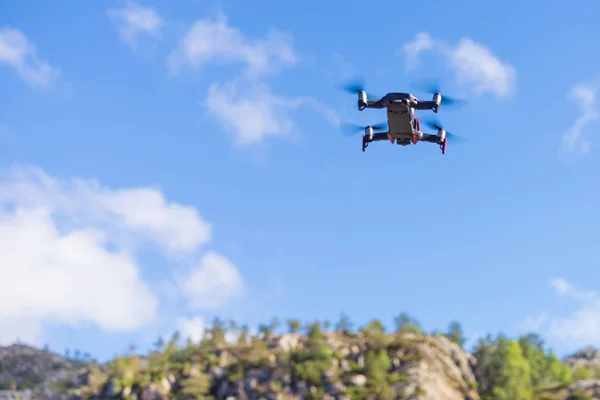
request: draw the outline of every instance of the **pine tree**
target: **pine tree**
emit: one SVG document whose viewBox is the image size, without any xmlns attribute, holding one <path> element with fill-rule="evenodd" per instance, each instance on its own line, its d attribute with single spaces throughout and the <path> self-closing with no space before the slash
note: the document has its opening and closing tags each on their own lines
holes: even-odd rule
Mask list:
<svg viewBox="0 0 600 400">
<path fill-rule="evenodd" d="M 445 335 L 449 338 L 448 339 L 455 343 L 456 343 L 462 348 L 463 348 L 465 341 L 464 335 L 461 324 L 456 321 L 452 321 L 454 322 L 451 322 L 448 328 L 448 333 Z"/>
<path fill-rule="evenodd" d="M 534 395 L 533 386 L 531 381 L 530 368 L 529 364 L 523 356 L 520 345 L 515 341 L 509 340 L 505 349 L 500 354 L 502 364 L 498 376 L 499 380 L 498 384 L 494 386 L 492 393 L 495 400 L 532 400 Z"/>
</svg>

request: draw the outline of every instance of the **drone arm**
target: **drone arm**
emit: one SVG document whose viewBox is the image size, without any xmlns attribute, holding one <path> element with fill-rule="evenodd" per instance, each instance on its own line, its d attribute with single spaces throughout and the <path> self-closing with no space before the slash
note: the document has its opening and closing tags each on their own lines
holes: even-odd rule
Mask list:
<svg viewBox="0 0 600 400">
<path fill-rule="evenodd" d="M 373 134 L 373 137 L 371 141 L 377 141 L 388 140 L 388 132 L 378 132 Z"/>
<path fill-rule="evenodd" d="M 420 101 L 413 107 L 417 110 L 437 110 L 438 104 L 432 101 Z"/>
<path fill-rule="evenodd" d="M 385 103 L 380 100 L 367 100 L 366 103 L 366 107 L 364 108 L 381 109 L 386 107 Z"/>
<path fill-rule="evenodd" d="M 438 135 L 432 134 L 422 133 L 422 135 L 420 139 L 421 141 L 435 143 L 440 143 L 440 137 L 436 136 Z"/>
</svg>

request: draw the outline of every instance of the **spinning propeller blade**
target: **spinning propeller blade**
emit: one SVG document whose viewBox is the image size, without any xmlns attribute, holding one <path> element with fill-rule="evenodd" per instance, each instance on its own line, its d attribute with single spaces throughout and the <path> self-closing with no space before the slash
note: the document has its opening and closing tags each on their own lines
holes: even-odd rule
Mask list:
<svg viewBox="0 0 600 400">
<path fill-rule="evenodd" d="M 349 123 L 343 123 L 342 126 L 344 132 L 346 136 L 350 136 L 355 135 L 361 132 L 364 132 L 367 126 L 362 126 L 357 124 Z M 379 131 L 387 129 L 387 123 L 381 122 L 383 123 L 370 125 L 373 129 L 373 131 Z"/>
<path fill-rule="evenodd" d="M 352 94 L 357 94 L 361 91 L 365 91 L 364 84 L 362 81 L 355 81 L 353 82 L 352 82 L 342 86 L 343 89 L 348 92 Z"/>
<path fill-rule="evenodd" d="M 447 138 L 453 142 L 460 143 L 465 142 L 463 141 L 467 140 L 460 136 L 454 134 L 445 130 L 445 129 L 441 124 L 439 121 L 435 120 L 433 121 L 425 121 L 426 125 L 430 127 L 432 129 L 438 130 L 443 129 L 446 131 L 446 139 Z"/>
<path fill-rule="evenodd" d="M 464 100 L 448 96 L 443 93 L 439 84 L 436 80 L 431 80 L 427 81 L 422 81 L 415 84 L 414 87 L 426 93 L 433 95 L 436 93 L 442 94 L 441 106 L 458 106 L 467 102 Z"/>
<path fill-rule="evenodd" d="M 367 92 L 366 91 L 364 81 L 362 78 L 358 77 L 347 83 L 346 84 L 340 85 L 341 89 L 349 93 L 353 94 L 357 94 L 361 91 Z M 377 98 L 377 96 L 372 94 L 373 93 L 367 93 L 367 97 L 370 98 Z"/>
</svg>

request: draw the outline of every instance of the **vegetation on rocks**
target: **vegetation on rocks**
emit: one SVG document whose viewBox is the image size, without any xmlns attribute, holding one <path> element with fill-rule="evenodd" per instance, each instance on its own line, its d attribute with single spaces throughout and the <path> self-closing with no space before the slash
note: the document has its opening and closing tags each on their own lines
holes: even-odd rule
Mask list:
<svg viewBox="0 0 600 400">
<path fill-rule="evenodd" d="M 380 321 L 375 320 L 356 331 L 346 316 L 332 329 L 328 329 L 329 324 L 315 322 L 303 327 L 299 321 L 289 320 L 289 333 L 275 333 L 279 321 L 260 326 L 259 335 L 251 335 L 246 327 L 239 328 L 216 319 L 200 341 L 183 340 L 177 332 L 167 341 L 158 339 L 153 350 L 144 355 L 130 352 L 102 365 L 88 358 L 74 361 L 49 352 L 21 345 L 0 348 L 0 399 L 17 398 L 95 399 L 108 398 L 139 399 L 418 399 L 527 400 L 590 399 L 600 396 L 600 356 L 592 349 L 585 349 L 564 361 L 559 360 L 551 350 L 546 349 L 540 337 L 533 334 L 514 339 L 500 335 L 479 340 L 471 354 L 463 349 L 465 341 L 460 324 L 453 322 L 446 333 L 425 334 L 416 321 L 405 314 L 396 319 L 396 328 L 389 332 Z"/>
</svg>

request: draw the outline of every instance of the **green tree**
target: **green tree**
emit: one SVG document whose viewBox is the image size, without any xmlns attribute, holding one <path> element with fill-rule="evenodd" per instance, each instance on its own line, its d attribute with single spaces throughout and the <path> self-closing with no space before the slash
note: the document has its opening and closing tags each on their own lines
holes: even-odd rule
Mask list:
<svg viewBox="0 0 600 400">
<path fill-rule="evenodd" d="M 385 334 L 385 328 L 380 320 L 372 320 L 362 331 L 368 339 L 369 347 L 374 350 L 385 349 L 387 342 L 387 338 Z"/>
<path fill-rule="evenodd" d="M 307 329 L 308 337 L 312 339 L 318 338 L 322 338 L 323 337 L 323 333 L 321 329 L 321 325 L 319 321 L 315 321 L 314 323 L 308 325 Z"/>
<path fill-rule="evenodd" d="M 269 340 L 272 336 L 272 330 L 271 330 L 269 325 L 264 324 L 260 324 L 259 327 L 259 332 L 261 333 L 264 340 Z"/>
<path fill-rule="evenodd" d="M 571 383 L 573 380 L 573 376 L 570 369 L 569 365 L 559 360 L 556 356 L 553 351 L 550 351 L 546 358 L 546 362 L 544 371 L 543 375 L 544 379 L 544 382 L 550 383 L 567 384 Z"/>
<path fill-rule="evenodd" d="M 238 331 L 238 327 L 237 322 L 231 319 L 231 320 L 228 321 L 227 328 L 228 331 L 236 332 Z"/>
<path fill-rule="evenodd" d="M 174 348 L 178 345 L 181 338 L 181 334 L 180 331 L 175 331 L 172 335 L 167 345 L 168 348 Z"/>
<path fill-rule="evenodd" d="M 500 358 L 502 361 L 498 377 L 498 383 L 494 386 L 492 393 L 495 400 L 532 400 L 534 395 L 533 386 L 531 381 L 530 368 L 528 361 L 523 356 L 519 343 L 510 339 L 506 347 L 500 354 Z"/>
<path fill-rule="evenodd" d="M 372 351 L 367 352 L 365 360 L 365 371 L 369 384 L 375 387 L 380 388 L 384 387 L 387 383 L 388 371 L 390 370 L 392 363 L 386 351 L 382 349 L 376 352 Z"/>
<path fill-rule="evenodd" d="M 365 328 L 364 331 L 366 334 L 375 335 L 381 335 L 385 333 L 385 328 L 383 324 L 380 320 L 374 319 L 376 320 L 372 320 Z"/>
<path fill-rule="evenodd" d="M 463 348 L 465 341 L 464 335 L 461 324 L 460 323 L 456 321 L 452 321 L 448 327 L 448 331 L 446 335 L 448 339 L 455 343 L 456 343 L 462 348 Z"/>
<path fill-rule="evenodd" d="M 211 385 L 211 377 L 207 374 L 203 373 L 199 373 L 192 376 L 185 378 L 181 381 L 181 389 L 177 397 L 182 400 L 203 399 L 208 399 L 212 397 L 209 397 Z"/>
<path fill-rule="evenodd" d="M 575 381 L 590 379 L 594 378 L 594 374 L 590 367 L 586 365 L 581 365 L 574 367 L 572 371 L 572 379 Z"/>
<path fill-rule="evenodd" d="M 533 386 L 537 388 L 548 383 L 554 379 L 547 374 L 547 367 L 548 361 L 544 349 L 544 343 L 538 334 L 531 333 L 520 337 L 518 341 L 523 355 L 530 365 L 530 373 Z"/>
<path fill-rule="evenodd" d="M 417 320 L 409 316 L 407 313 L 404 312 L 397 316 L 394 320 L 396 328 L 396 333 L 413 333 L 418 334 L 422 332 L 420 325 Z"/>
<path fill-rule="evenodd" d="M 351 333 L 352 331 L 353 325 L 349 317 L 349 316 L 344 313 L 341 313 L 340 318 L 340 319 L 336 325 L 335 330 L 346 335 Z"/>
<path fill-rule="evenodd" d="M 238 345 L 242 345 L 246 344 L 249 338 L 249 329 L 247 325 L 243 325 L 240 329 L 239 334 L 237 339 Z"/>
<path fill-rule="evenodd" d="M 227 331 L 226 323 L 217 317 L 213 319 L 211 327 L 209 331 L 212 344 L 213 345 L 218 347 L 226 345 L 226 342 L 225 338 Z"/>
<path fill-rule="evenodd" d="M 153 345 L 156 351 L 161 351 L 163 350 L 165 345 L 165 341 L 162 336 L 159 336 Z"/>
<path fill-rule="evenodd" d="M 279 319 L 277 317 L 273 317 L 269 325 L 269 328 L 272 333 L 276 332 L 278 328 L 279 328 L 281 324 Z"/>
<path fill-rule="evenodd" d="M 493 399 L 493 388 L 498 385 L 500 381 L 500 372 L 504 364 L 503 354 L 505 353 L 508 345 L 508 340 L 503 335 L 499 335 L 494 339 L 488 334 L 485 338 L 479 339 L 473 354 L 477 358 L 477 363 L 474 372 L 482 399 Z"/>
<path fill-rule="evenodd" d="M 299 321 L 295 319 L 292 319 L 288 320 L 289 331 L 292 333 L 298 333 L 300 329 L 300 325 L 301 326 Z"/>
</svg>

